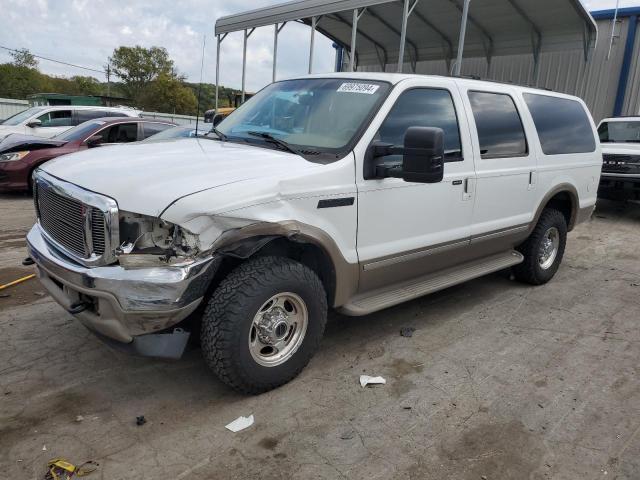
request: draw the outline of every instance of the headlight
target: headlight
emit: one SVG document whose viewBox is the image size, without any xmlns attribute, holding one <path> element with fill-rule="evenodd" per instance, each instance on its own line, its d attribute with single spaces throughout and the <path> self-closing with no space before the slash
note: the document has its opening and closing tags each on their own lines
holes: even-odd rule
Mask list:
<svg viewBox="0 0 640 480">
<path fill-rule="evenodd" d="M 120 232 L 120 246 L 116 252 L 121 265 L 126 268 L 138 268 L 167 265 L 181 265 L 192 263 L 199 251 L 198 244 L 198 237 L 176 225 L 154 217 L 126 212 L 120 212 L 119 228 Z"/>
<path fill-rule="evenodd" d="M 2 154 L 0 154 L 0 162 L 9 162 L 16 161 L 20 160 L 26 156 L 31 152 L 29 151 L 19 151 L 17 152 L 13 152 Z"/>
</svg>

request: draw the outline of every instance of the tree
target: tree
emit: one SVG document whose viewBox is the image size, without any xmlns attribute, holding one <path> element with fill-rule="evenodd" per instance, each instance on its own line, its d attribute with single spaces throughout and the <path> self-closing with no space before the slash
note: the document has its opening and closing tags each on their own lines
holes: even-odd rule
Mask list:
<svg viewBox="0 0 640 480">
<path fill-rule="evenodd" d="M 185 86 L 180 79 L 166 73 L 161 73 L 158 78 L 149 84 L 140 98 L 138 106 L 147 110 L 192 115 L 196 114 L 197 101 L 196 97 L 191 89 Z"/>
<path fill-rule="evenodd" d="M 108 59 L 114 74 L 122 80 L 125 93 L 136 102 L 141 101 L 141 98 L 150 83 L 156 80 L 161 74 L 173 78 L 178 78 L 173 62 L 170 58 L 166 49 L 159 47 L 144 48 L 140 46 L 130 47 L 122 46 L 114 50 L 113 55 Z"/>
<path fill-rule="evenodd" d="M 15 50 L 9 53 L 13 59 L 13 65 L 20 67 L 32 69 L 36 69 L 38 65 L 38 62 L 35 56 L 27 49 L 23 48 L 24 49 Z"/>
</svg>

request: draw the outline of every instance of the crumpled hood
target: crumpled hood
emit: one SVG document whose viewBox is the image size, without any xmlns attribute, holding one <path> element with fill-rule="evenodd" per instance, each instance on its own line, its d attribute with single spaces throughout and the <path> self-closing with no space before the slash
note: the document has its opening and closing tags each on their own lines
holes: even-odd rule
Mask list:
<svg viewBox="0 0 640 480">
<path fill-rule="evenodd" d="M 9 135 L 0 141 L 0 153 L 4 153 L 13 151 L 55 147 L 63 145 L 68 142 L 65 141 L 57 140 L 34 136 L 14 133 Z"/>
<path fill-rule="evenodd" d="M 320 166 L 291 153 L 241 144 L 203 139 L 190 138 L 166 142 L 100 147 L 64 156 L 46 163 L 41 168 L 51 175 L 81 187 L 116 199 L 120 210 L 156 216 L 172 203 L 185 196 L 220 186 L 259 178 L 280 177 Z"/>
</svg>

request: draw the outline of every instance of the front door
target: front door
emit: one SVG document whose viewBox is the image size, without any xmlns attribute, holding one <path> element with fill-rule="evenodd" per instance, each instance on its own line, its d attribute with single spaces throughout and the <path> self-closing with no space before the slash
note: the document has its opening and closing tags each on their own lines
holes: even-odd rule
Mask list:
<svg viewBox="0 0 640 480">
<path fill-rule="evenodd" d="M 402 88 L 396 87 L 369 130 L 369 137 L 360 143 L 356 151 L 358 170 L 358 222 L 357 247 L 361 271 L 359 289 L 361 293 L 426 274 L 463 262 L 469 245 L 475 182 L 472 148 L 469 138 L 469 129 L 459 93 L 451 83 L 442 79 L 412 79 L 402 83 Z M 402 147 L 405 132 L 411 126 L 439 127 L 445 131 L 445 159 L 444 178 L 440 183 L 428 184 L 406 182 L 399 178 L 365 179 L 363 174 L 367 145 L 376 140 Z M 384 157 L 385 163 L 392 164 L 402 161 L 399 155 Z"/>
<path fill-rule="evenodd" d="M 71 110 L 54 110 L 41 115 L 37 119 L 41 122 L 40 126 L 34 127 L 27 127 L 27 134 L 40 137 L 51 138 L 71 128 L 76 124 L 73 117 Z"/>
</svg>

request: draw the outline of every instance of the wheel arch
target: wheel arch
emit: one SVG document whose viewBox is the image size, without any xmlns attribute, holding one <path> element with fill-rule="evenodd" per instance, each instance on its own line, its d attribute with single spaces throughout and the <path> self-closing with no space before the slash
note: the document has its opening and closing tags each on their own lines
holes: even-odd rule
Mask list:
<svg viewBox="0 0 640 480">
<path fill-rule="evenodd" d="M 578 216 L 579 206 L 579 198 L 577 190 L 572 184 L 564 183 L 556 186 L 545 195 L 540 202 L 537 208 L 529 230 L 529 234 L 533 230 L 538 222 L 543 211 L 547 208 L 551 207 L 556 209 L 562 213 L 565 218 L 567 225 L 567 230 L 570 231 L 574 228 Z"/>
<path fill-rule="evenodd" d="M 347 302 L 357 291 L 359 274 L 358 265 L 348 263 L 335 242 L 327 233 L 315 227 L 295 221 L 271 223 L 262 222 L 233 231 L 215 245 L 216 252 L 224 257 L 220 270 L 223 276 L 243 261 L 253 257 L 273 255 L 291 258 L 309 267 L 318 275 L 326 291 L 329 306 L 337 307 Z"/>
</svg>

